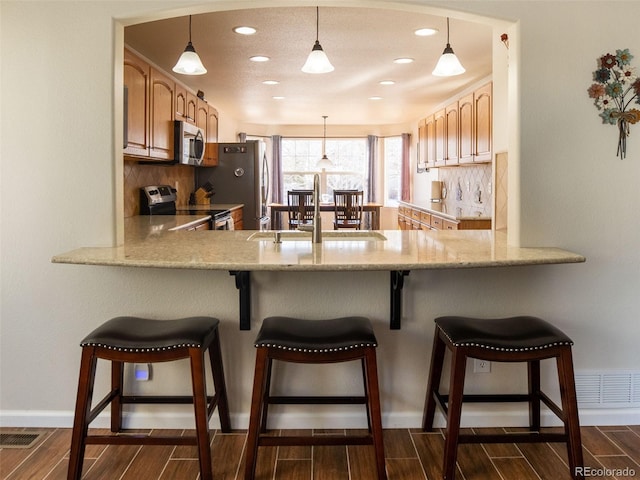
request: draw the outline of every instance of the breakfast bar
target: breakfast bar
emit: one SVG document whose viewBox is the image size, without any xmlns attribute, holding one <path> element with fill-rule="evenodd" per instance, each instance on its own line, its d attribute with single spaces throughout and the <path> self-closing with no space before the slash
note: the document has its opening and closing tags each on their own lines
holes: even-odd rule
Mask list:
<svg viewBox="0 0 640 480">
<path fill-rule="evenodd" d="M 505 233 L 488 231 L 425 231 L 421 230 L 341 231 L 324 231 L 321 244 L 313 244 L 310 233 L 285 231 L 186 231 L 175 227 L 197 221 L 198 215 L 184 216 L 142 216 L 125 219 L 125 244 L 114 247 L 85 247 L 54 256 L 52 262 L 57 263 L 133 267 L 212 270 L 227 270 L 234 276 L 240 296 L 240 328 L 247 331 L 250 327 L 251 271 L 297 272 L 332 271 L 390 271 L 390 328 L 400 328 L 403 281 L 411 270 L 425 270 L 506 267 L 512 266 L 578 263 L 586 261 L 582 255 L 554 247 L 540 247 L 530 248 L 509 246 Z"/>
</svg>

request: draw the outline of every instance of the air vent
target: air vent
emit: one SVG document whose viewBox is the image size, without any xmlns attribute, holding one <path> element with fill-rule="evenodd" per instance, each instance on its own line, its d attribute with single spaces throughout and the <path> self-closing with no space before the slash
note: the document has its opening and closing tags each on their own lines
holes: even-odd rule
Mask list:
<svg viewBox="0 0 640 480">
<path fill-rule="evenodd" d="M 591 372 L 577 372 L 575 376 L 578 403 L 581 407 L 590 408 L 613 408 L 636 407 L 640 406 L 640 372 L 620 371 L 593 371 Z"/>
<path fill-rule="evenodd" d="M 4 431 L 0 433 L 0 448 L 19 448 L 26 449 L 30 448 L 37 443 L 40 438 L 46 432 L 35 432 L 13 431 Z"/>
</svg>

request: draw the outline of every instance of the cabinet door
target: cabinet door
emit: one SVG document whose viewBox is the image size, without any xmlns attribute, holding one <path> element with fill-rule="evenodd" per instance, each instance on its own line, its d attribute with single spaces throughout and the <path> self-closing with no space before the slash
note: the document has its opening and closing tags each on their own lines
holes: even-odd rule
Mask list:
<svg viewBox="0 0 640 480">
<path fill-rule="evenodd" d="M 124 154 L 143 156 L 149 156 L 149 118 L 148 114 L 149 96 L 150 68 L 148 64 L 140 59 L 125 48 L 124 55 L 123 78 L 124 85 L 128 92 L 127 115 L 127 146 L 124 150 Z"/>
<path fill-rule="evenodd" d="M 446 157 L 446 122 L 445 111 L 444 109 L 434 113 L 435 150 L 435 166 L 444 166 Z"/>
<path fill-rule="evenodd" d="M 460 133 L 459 150 L 460 152 L 459 163 L 471 163 L 474 159 L 474 114 L 473 116 L 474 97 L 473 93 L 463 96 L 459 101 L 459 127 Z"/>
<path fill-rule="evenodd" d="M 208 105 L 205 101 L 198 98 L 196 104 L 196 126 L 204 131 L 205 136 L 208 129 L 207 126 L 209 117 L 208 112 Z"/>
<path fill-rule="evenodd" d="M 446 165 L 458 165 L 459 155 L 458 149 L 459 147 L 459 127 L 458 106 L 458 102 L 454 102 L 446 107 L 445 111 L 446 123 Z"/>
<path fill-rule="evenodd" d="M 174 125 L 173 125 L 175 101 L 174 92 L 175 85 L 173 80 L 151 67 L 151 107 L 150 112 L 151 118 L 150 123 L 151 127 L 150 136 L 150 156 L 157 159 L 170 160 L 174 160 Z"/>
<path fill-rule="evenodd" d="M 425 119 L 425 152 L 427 167 L 435 167 L 436 161 L 436 153 L 435 147 L 436 143 L 435 134 L 435 119 L 433 114 Z"/>
<path fill-rule="evenodd" d="M 208 118 L 206 134 L 206 142 L 218 142 L 218 111 L 210 105 L 208 107 Z"/>
<path fill-rule="evenodd" d="M 187 92 L 186 87 L 176 82 L 175 93 L 175 112 L 174 116 L 176 121 L 186 121 L 187 111 Z"/>
<path fill-rule="evenodd" d="M 419 166 L 426 164 L 426 130 L 425 119 L 421 119 L 418 124 L 418 157 L 417 161 Z"/>
<path fill-rule="evenodd" d="M 488 162 L 492 160 L 492 83 L 489 83 L 474 92 L 475 142 L 475 156 L 474 161 L 479 162 Z"/>
<path fill-rule="evenodd" d="M 196 123 L 197 106 L 197 102 L 198 98 L 191 92 L 187 91 L 186 96 L 187 104 L 186 113 L 186 117 L 184 120 L 189 123 L 195 125 Z"/>
</svg>

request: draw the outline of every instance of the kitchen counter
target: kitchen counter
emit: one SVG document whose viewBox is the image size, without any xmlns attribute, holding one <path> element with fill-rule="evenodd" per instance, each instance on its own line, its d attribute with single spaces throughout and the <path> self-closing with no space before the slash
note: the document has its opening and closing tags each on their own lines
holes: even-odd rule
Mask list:
<svg viewBox="0 0 640 480">
<path fill-rule="evenodd" d="M 505 233 L 483 230 L 452 231 L 396 230 L 372 231 L 324 231 L 322 244 L 313 244 L 307 232 L 282 231 L 282 243 L 275 243 L 275 231 L 227 230 L 171 230 L 175 227 L 204 218 L 198 215 L 176 216 L 139 216 L 125 219 L 125 244 L 117 247 L 85 247 L 54 256 L 51 262 L 71 264 L 182 269 L 227 270 L 235 279 L 236 287 L 239 291 L 239 324 L 241 330 L 249 330 L 251 322 L 251 271 L 390 271 L 390 329 L 399 329 L 402 316 L 402 293 L 405 278 L 411 270 L 472 268 L 571 263 L 585 262 L 585 257 L 559 248 L 523 248 L 508 246 Z M 336 237 L 336 235 L 350 235 L 349 239 Z"/>
<path fill-rule="evenodd" d="M 475 220 L 491 220 L 491 208 L 489 205 L 485 206 L 478 205 L 473 207 L 464 205 L 460 206 L 454 202 L 448 201 L 432 202 L 418 204 L 414 203 L 400 202 L 404 205 L 437 214 L 443 217 L 448 218 L 454 221 Z"/>
<path fill-rule="evenodd" d="M 338 271 L 443 269 L 569 263 L 585 262 L 585 257 L 559 248 L 523 248 L 508 246 L 505 233 L 486 231 L 410 231 L 391 230 L 379 231 L 387 240 L 340 241 L 326 237 L 321 245 L 315 245 L 308 241 L 287 241 L 277 244 L 270 239 L 258 241 L 246 239 L 256 231 L 169 231 L 173 227 L 204 217 L 194 216 L 139 216 L 125 219 L 125 244 L 117 247 L 87 247 L 54 256 L 52 262 L 58 263 L 136 267 L 257 271 Z"/>
<path fill-rule="evenodd" d="M 245 206 L 242 204 L 230 204 L 214 203 L 212 204 L 204 204 L 188 205 L 176 206 L 177 210 L 182 211 L 188 210 L 193 211 L 209 211 L 213 209 L 228 210 L 235 210 L 239 208 L 243 208 Z"/>
</svg>

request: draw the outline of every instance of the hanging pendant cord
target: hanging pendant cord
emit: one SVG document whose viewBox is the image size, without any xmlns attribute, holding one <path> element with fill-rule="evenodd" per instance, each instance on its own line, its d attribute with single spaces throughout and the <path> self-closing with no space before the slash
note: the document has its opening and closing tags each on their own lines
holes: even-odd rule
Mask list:
<svg viewBox="0 0 640 480">
<path fill-rule="evenodd" d="M 191 26 L 192 18 L 190 14 L 189 19 L 189 43 L 191 43 Z"/>
<path fill-rule="evenodd" d="M 317 5 L 316 24 L 316 41 L 320 40 L 319 39 L 319 8 Z"/>
<path fill-rule="evenodd" d="M 449 17 L 447 17 L 447 45 L 451 44 L 450 43 L 449 38 Z"/>
</svg>

